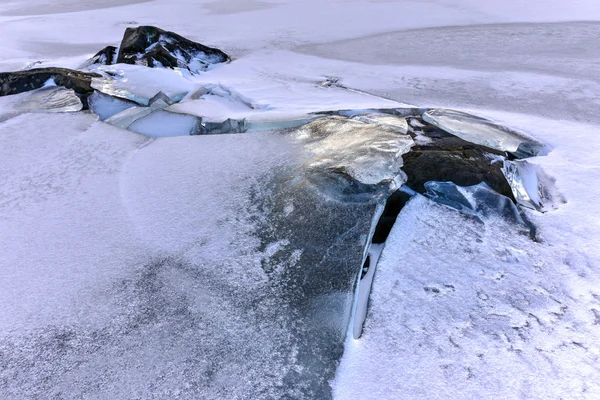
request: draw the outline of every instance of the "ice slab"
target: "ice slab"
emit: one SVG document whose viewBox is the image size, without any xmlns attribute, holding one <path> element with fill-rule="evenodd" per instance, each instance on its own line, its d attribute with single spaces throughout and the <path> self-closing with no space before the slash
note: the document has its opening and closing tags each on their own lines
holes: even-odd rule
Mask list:
<svg viewBox="0 0 600 400">
<path fill-rule="evenodd" d="M 144 107 L 137 106 L 128 108 L 106 119 L 105 122 L 127 130 L 134 122 L 151 114 L 156 111 L 167 107 L 173 103 L 171 99 L 163 93 L 160 92 L 148 100 L 148 106 Z"/>
<path fill-rule="evenodd" d="M 26 99 L 15 106 L 17 110 L 32 112 L 76 112 L 82 110 L 83 106 L 82 102 L 73 90 L 61 87 L 49 85 L 45 87 L 34 91 L 29 94 Z"/>
<path fill-rule="evenodd" d="M 239 133 L 243 133 L 247 131 L 247 125 L 244 119 L 240 120 L 236 120 L 229 118 L 224 121 L 220 122 L 207 122 L 202 124 L 204 130 L 199 130 L 196 134 L 204 133 L 209 134 L 220 134 Z"/>
<path fill-rule="evenodd" d="M 189 135 L 197 135 L 205 132 L 205 128 L 201 125 L 201 121 L 198 117 L 174 113 L 162 110 L 158 110 L 148 115 L 137 120 L 127 127 L 129 130 L 152 138 Z"/>
<path fill-rule="evenodd" d="M 424 184 L 426 191 L 425 196 L 439 203 L 473 216 L 482 221 L 488 218 L 500 218 L 519 225 L 526 225 L 522 218 L 518 209 L 514 203 L 507 197 L 501 195 L 494 191 L 486 183 L 481 183 L 477 185 L 464 187 L 459 186 L 451 182 L 439 182 L 431 181 Z"/>
<path fill-rule="evenodd" d="M 558 205 L 566 202 L 555 186 L 554 179 L 547 175 L 540 167 L 525 160 L 514 160 L 516 161 L 505 160 L 503 170 L 507 180 L 511 187 L 514 196 L 517 202 L 523 206 L 544 212 L 556 209 Z"/>
<path fill-rule="evenodd" d="M 103 121 L 112 116 L 132 107 L 136 106 L 136 103 L 124 100 L 96 91 L 88 98 L 88 103 L 91 110 Z"/>
<path fill-rule="evenodd" d="M 423 120 L 464 140 L 502 151 L 506 151 L 512 153 L 519 158 L 524 158 L 538 155 L 544 149 L 544 145 L 507 128 L 496 124 L 486 119 L 466 113 L 453 110 L 440 109 L 428 110 L 423 115 Z"/>
<path fill-rule="evenodd" d="M 334 116 L 316 120 L 297 129 L 296 136 L 305 143 L 307 148 L 314 155 L 307 162 L 306 167 L 307 171 L 316 171 L 315 178 L 319 180 L 326 178 L 331 182 L 321 184 L 326 190 L 334 190 L 338 188 L 349 198 L 358 201 L 368 187 L 375 191 L 380 184 L 390 185 L 397 190 L 406 180 L 406 176 L 400 169 L 402 165 L 401 155 L 409 151 L 414 143 L 409 136 L 400 134 L 393 128 L 388 128 L 342 117 Z"/>
<path fill-rule="evenodd" d="M 99 398 L 191 398 L 214 399 L 332 398 L 330 383 L 342 354 L 358 278 L 374 215 L 385 192 L 393 190 L 393 178 L 400 173 L 397 154 L 406 144 L 406 137 L 355 121 L 337 122 L 342 132 L 324 127 L 237 135 L 208 135 L 168 137 L 152 141 L 96 121 L 93 115 L 77 114 L 25 115 L 0 123 L 2 198 L 0 205 L 0 268 L 10 279 L 0 280 L 2 373 L 6 379 L 2 389 L 7 398 L 44 397 L 81 398 L 92 392 Z M 363 169 L 374 168 L 382 162 L 394 169 L 378 175 L 378 191 L 353 183 Z M 324 187 L 336 176 L 354 191 L 365 188 L 360 201 L 348 201 L 342 186 Z M 340 170 L 323 161 L 327 151 L 339 151 L 344 157 Z M 55 127 L 39 133 L 40 123 Z"/>
</svg>

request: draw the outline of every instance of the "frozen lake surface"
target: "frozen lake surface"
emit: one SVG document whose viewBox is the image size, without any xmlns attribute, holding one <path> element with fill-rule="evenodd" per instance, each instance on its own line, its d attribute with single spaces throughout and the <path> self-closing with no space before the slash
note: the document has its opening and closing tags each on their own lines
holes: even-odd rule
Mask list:
<svg viewBox="0 0 600 400">
<path fill-rule="evenodd" d="M 600 222 L 596 208 L 600 170 L 599 63 L 600 3 L 594 0 L 547 0 L 523 1 L 435 0 L 424 2 L 396 0 L 125 1 L 0 1 L 0 72 L 54 66 L 78 69 L 105 45 L 119 46 L 125 28 L 151 24 L 225 51 L 233 59 L 197 73 L 124 64 L 88 67 L 105 75 L 95 80 L 96 88 L 137 103 L 94 95 L 91 104 L 106 123 L 81 107 L 71 91 L 49 88 L 0 98 L 0 398 L 12 399 L 212 399 L 475 399 L 600 399 Z M 536 228 L 533 235 L 523 226 L 495 216 L 482 218 L 441 205 L 432 195 L 413 194 L 401 211 L 386 242 L 368 247 L 386 196 L 409 178 L 401 170 L 409 148 L 433 152 L 449 138 L 419 119 L 426 108 L 445 108 L 476 114 L 544 145 L 544 151 L 519 165 L 516 199 L 529 207 L 518 215 Z M 199 119 L 217 134 L 229 127 L 250 129 L 240 134 L 197 135 Z M 437 118 L 439 125 L 469 140 L 478 134 L 447 125 L 454 122 Z M 159 91 L 172 98 L 153 109 L 144 108 Z M 494 148 L 519 153 L 517 148 L 500 135 Z M 151 117 L 128 119 L 121 113 L 134 107 Z M 448 154 L 472 155 L 471 148 L 460 142 Z M 373 289 L 357 304 L 355 295 L 362 284 Z M 505 162 L 491 148 L 485 165 Z M 341 112 L 351 119 L 317 113 L 338 110 L 371 110 Z M 399 109 L 407 115 L 378 114 L 376 109 Z M 368 254 L 380 262 L 365 268 Z"/>
</svg>

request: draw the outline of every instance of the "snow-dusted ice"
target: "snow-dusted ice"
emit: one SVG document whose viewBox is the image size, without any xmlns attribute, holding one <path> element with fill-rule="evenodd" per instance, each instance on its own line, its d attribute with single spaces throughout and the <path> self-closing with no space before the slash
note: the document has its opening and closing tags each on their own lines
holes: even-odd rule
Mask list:
<svg viewBox="0 0 600 400">
<path fill-rule="evenodd" d="M 341 356 L 352 309 L 354 285 L 360 271 L 374 213 L 387 192 L 398 187 L 394 177 L 400 173 L 399 157 L 411 137 L 362 128 L 362 122 L 346 120 L 360 131 L 313 125 L 310 138 L 303 129 L 236 135 L 184 136 L 152 140 L 96 120 L 92 114 L 60 115 L 25 114 L 0 125 L 3 153 L 1 239 L 5 253 L 2 273 L 11 279 L 3 281 L 1 332 L 3 394 L 9 397 L 109 398 L 153 397 L 250 398 L 330 398 L 330 384 Z M 385 162 L 389 176 L 369 176 L 366 184 L 378 187 L 376 191 L 362 193 L 359 203 L 352 196 L 366 171 L 378 169 Z M 347 137 L 339 165 L 319 167 L 325 151 L 338 149 Z M 32 128 L 44 122 L 61 130 L 40 132 Z M 22 250 L 32 257 L 20 257 Z"/>
</svg>

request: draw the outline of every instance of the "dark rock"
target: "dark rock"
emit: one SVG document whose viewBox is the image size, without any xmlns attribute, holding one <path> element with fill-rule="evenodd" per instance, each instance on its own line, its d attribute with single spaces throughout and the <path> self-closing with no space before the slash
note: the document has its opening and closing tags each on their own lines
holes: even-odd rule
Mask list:
<svg viewBox="0 0 600 400">
<path fill-rule="evenodd" d="M 502 171 L 503 162 L 498 161 L 494 162 L 494 158 L 505 157 L 505 153 L 479 145 L 468 142 L 433 126 L 418 118 L 410 118 L 409 123 L 409 133 L 417 143 L 408 154 L 403 155 L 404 166 L 402 168 L 408 177 L 407 185 L 422 195 L 425 191 L 424 184 L 429 181 L 449 181 L 461 186 L 472 186 L 484 182 L 491 188 L 498 193 L 514 200 L 511 188 Z"/>
<path fill-rule="evenodd" d="M 111 65 L 116 63 L 117 57 L 117 48 L 113 46 L 108 46 L 96 53 L 96 54 L 84 64 L 84 68 L 91 65 Z"/>
<path fill-rule="evenodd" d="M 94 90 L 91 86 L 91 80 L 95 77 L 102 77 L 98 74 L 82 72 L 63 68 L 52 68 L 42 68 L 11 72 L 6 72 L 0 73 L 0 96 L 11 95 L 20 93 L 40 88 L 44 86 L 48 80 L 53 79 L 56 85 L 65 87 L 69 89 L 73 89 L 82 101 L 85 110 L 87 107 L 87 98 Z"/>
<path fill-rule="evenodd" d="M 208 69 L 208 65 L 230 61 L 229 56 L 220 50 L 191 41 L 175 33 L 167 31 L 151 26 L 142 26 L 135 28 L 127 28 L 120 46 L 116 62 L 121 63 L 143 65 L 150 67 L 180 68 L 195 72 Z"/>
</svg>

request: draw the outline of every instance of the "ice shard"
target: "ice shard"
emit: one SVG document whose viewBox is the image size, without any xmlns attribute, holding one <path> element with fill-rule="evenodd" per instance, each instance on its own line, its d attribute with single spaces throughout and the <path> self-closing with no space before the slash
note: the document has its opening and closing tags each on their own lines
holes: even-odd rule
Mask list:
<svg viewBox="0 0 600 400">
<path fill-rule="evenodd" d="M 134 122 L 147 116 L 158 110 L 160 110 L 174 103 L 165 93 L 160 92 L 148 100 L 148 107 L 143 107 L 137 106 L 128 108 L 106 119 L 105 122 L 127 130 Z"/>
<path fill-rule="evenodd" d="M 518 158 L 524 158 L 538 155 L 544 149 L 544 145 L 534 140 L 512 130 L 494 123 L 486 119 L 466 113 L 453 110 L 439 109 L 426 111 L 422 116 L 423 120 L 466 141 L 474 143 L 498 150 L 512 153 Z"/>
<path fill-rule="evenodd" d="M 196 135 L 206 133 L 206 129 L 202 126 L 200 118 L 194 116 L 169 112 L 164 110 L 157 110 L 148 115 L 133 122 L 128 128 L 131 131 L 153 138 L 173 136 Z"/>
<path fill-rule="evenodd" d="M 136 103 L 131 102 L 96 91 L 88 98 L 89 108 L 103 121 L 112 116 L 132 107 L 136 106 Z"/>
<path fill-rule="evenodd" d="M 18 104 L 15 108 L 22 111 L 35 112 L 76 112 L 83 109 L 83 104 L 79 97 L 74 90 L 62 87 L 50 86 L 33 91 L 25 100 Z"/>
<path fill-rule="evenodd" d="M 565 202 L 565 200 L 555 187 L 554 180 L 545 173 L 539 166 L 530 163 L 524 160 L 514 160 L 516 161 L 505 160 L 503 170 L 507 180 L 511 187 L 514 196 L 517 202 L 523 206 L 544 212 L 556 209 L 558 205 Z"/>
<path fill-rule="evenodd" d="M 459 186 L 451 182 L 438 182 L 432 181 L 425 184 L 426 191 L 425 196 L 439 203 L 455 209 L 461 212 L 472 216 L 482 221 L 488 218 L 500 218 L 518 225 L 527 226 L 526 222 L 522 218 L 518 209 L 514 203 L 508 198 L 497 193 L 484 183 L 476 185 L 464 187 Z"/>
<path fill-rule="evenodd" d="M 406 180 L 405 174 L 401 171 L 402 161 L 401 155 L 407 153 L 414 144 L 410 136 L 399 134 L 396 129 L 363 122 L 342 117 L 333 116 L 317 120 L 298 128 L 296 135 L 298 139 L 306 143 L 306 148 L 313 153 L 313 157 L 307 162 L 306 167 L 307 172 L 315 171 L 314 179 L 322 181 L 321 186 L 326 190 L 337 190 L 349 199 L 358 200 L 367 193 L 376 192 L 383 183 L 385 187 L 391 184 L 395 190 L 400 187 Z M 324 183 L 324 179 L 330 183 Z"/>
</svg>

